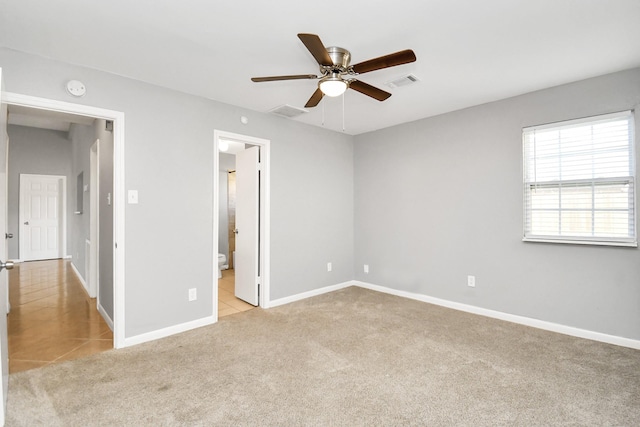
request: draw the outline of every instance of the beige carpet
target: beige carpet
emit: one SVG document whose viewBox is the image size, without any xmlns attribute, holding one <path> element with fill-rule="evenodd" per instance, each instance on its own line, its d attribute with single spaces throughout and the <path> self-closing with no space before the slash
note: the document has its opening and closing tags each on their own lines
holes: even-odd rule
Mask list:
<svg viewBox="0 0 640 427">
<path fill-rule="evenodd" d="M 265 311 L 258 309 L 224 318 L 218 324 L 124 350 L 116 350 L 80 360 L 10 375 L 7 426 L 84 426 L 95 425 L 140 426 L 240 426 L 244 425 L 277 426 L 460 426 L 640 425 L 640 351 L 569 337 L 353 287 Z"/>
</svg>

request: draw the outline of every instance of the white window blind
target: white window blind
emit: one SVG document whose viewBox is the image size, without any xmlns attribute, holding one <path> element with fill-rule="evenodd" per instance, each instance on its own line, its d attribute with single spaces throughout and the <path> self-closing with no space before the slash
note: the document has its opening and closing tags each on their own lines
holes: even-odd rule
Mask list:
<svg viewBox="0 0 640 427">
<path fill-rule="evenodd" d="M 635 176 L 633 116 L 631 111 L 532 127 L 523 129 L 524 209 L 524 240 L 581 243 L 625 245 L 636 246 Z"/>
</svg>

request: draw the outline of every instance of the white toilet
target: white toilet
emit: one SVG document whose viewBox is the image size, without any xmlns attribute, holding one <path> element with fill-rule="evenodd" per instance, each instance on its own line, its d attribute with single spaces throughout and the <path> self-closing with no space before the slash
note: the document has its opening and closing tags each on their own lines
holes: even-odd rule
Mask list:
<svg viewBox="0 0 640 427">
<path fill-rule="evenodd" d="M 223 254 L 218 254 L 218 278 L 221 278 L 222 276 L 221 270 L 222 270 L 226 263 L 226 256 Z"/>
</svg>

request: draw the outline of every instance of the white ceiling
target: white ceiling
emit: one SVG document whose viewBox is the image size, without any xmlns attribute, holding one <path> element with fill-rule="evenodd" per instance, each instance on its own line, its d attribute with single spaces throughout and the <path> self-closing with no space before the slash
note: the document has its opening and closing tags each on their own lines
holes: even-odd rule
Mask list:
<svg viewBox="0 0 640 427">
<path fill-rule="evenodd" d="M 640 0 L 422 0 L 315 2 L 303 0 L 237 1 L 185 0 L 112 0 L 105 2 L 78 0 L 2 0 L 0 6 L 0 44 L 6 47 L 125 76 L 265 113 L 283 104 L 302 107 L 315 89 L 315 80 L 252 83 L 249 77 L 258 76 L 317 73 L 319 67 L 295 34 L 303 32 L 318 34 L 326 46 L 340 46 L 351 51 L 353 64 L 408 48 L 416 52 L 417 62 L 361 75 L 359 79 L 393 93 L 392 97 L 381 103 L 349 89 L 344 97 L 346 133 L 357 134 L 586 78 L 640 66 Z M 324 103 L 324 127 L 342 132 L 342 98 L 325 98 L 320 105 L 294 120 L 322 127 Z M 421 79 L 417 84 L 391 89 L 385 83 L 410 73 Z"/>
<path fill-rule="evenodd" d="M 33 108 L 15 105 L 8 105 L 8 123 L 14 125 L 24 126 L 68 132 L 72 123 L 75 123 L 89 126 L 93 124 L 94 118 L 85 116 L 76 115 L 72 114 Z"/>
</svg>

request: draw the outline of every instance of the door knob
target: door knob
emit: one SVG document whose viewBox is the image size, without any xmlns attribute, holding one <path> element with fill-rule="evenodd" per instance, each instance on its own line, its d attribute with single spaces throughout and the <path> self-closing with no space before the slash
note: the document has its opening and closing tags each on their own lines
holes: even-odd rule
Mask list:
<svg viewBox="0 0 640 427">
<path fill-rule="evenodd" d="M 29 221 L 25 221 L 24 224 L 25 225 L 29 225 Z"/>
<path fill-rule="evenodd" d="M 6 268 L 8 270 L 9 270 L 13 269 L 14 265 L 14 263 L 15 262 L 7 260 L 9 261 L 5 262 L 0 261 L 0 271 L 4 268 Z"/>
<path fill-rule="evenodd" d="M 5 233 L 5 238 L 8 239 L 13 238 L 13 234 L 11 233 Z"/>
</svg>

